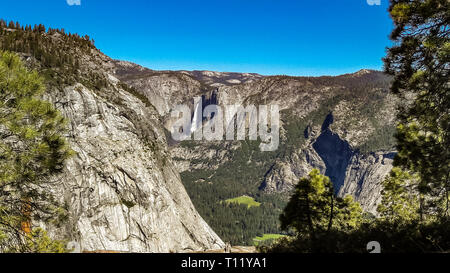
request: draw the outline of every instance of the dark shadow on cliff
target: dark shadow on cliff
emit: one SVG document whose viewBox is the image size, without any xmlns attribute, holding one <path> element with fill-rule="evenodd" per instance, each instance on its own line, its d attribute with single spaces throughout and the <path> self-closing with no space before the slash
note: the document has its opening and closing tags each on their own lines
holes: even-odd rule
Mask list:
<svg viewBox="0 0 450 273">
<path fill-rule="evenodd" d="M 326 170 L 325 175 L 329 177 L 333 183 L 333 184 L 337 193 L 344 182 L 346 170 L 352 156 L 353 152 L 349 144 L 343 140 L 336 134 L 331 131 L 329 127 L 333 123 L 334 119 L 333 114 L 329 112 L 322 125 L 322 130 L 321 134 L 314 143 L 313 147 L 317 153 L 322 159 L 326 166 Z"/>
</svg>

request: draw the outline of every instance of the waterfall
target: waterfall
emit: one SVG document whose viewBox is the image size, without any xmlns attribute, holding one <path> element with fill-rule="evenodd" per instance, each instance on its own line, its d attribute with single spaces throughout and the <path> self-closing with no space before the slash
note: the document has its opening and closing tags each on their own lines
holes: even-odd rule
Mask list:
<svg viewBox="0 0 450 273">
<path fill-rule="evenodd" d="M 197 129 L 201 128 L 202 124 L 202 98 L 200 97 L 196 97 L 195 100 L 194 114 L 191 125 L 191 131 L 190 129 L 191 134 L 195 132 Z"/>
</svg>

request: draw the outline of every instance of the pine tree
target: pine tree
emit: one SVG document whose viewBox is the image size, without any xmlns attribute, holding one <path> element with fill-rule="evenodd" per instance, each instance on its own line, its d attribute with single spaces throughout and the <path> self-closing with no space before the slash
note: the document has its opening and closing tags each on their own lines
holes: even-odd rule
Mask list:
<svg viewBox="0 0 450 273">
<path fill-rule="evenodd" d="M 357 228 L 362 220 L 362 210 L 358 203 L 354 202 L 352 197 L 348 196 L 343 199 L 335 197 L 333 186 L 329 178 L 320 174 L 319 170 L 314 169 L 307 178 L 302 178 L 295 188 L 295 191 L 280 218 L 281 223 L 281 227 L 284 231 L 292 227 L 299 234 L 307 235 L 313 242 L 320 236 L 329 232 L 333 229 L 344 230 Z"/>
<path fill-rule="evenodd" d="M 64 241 L 59 241 L 53 240 L 48 236 L 46 231 L 40 228 L 36 228 L 30 233 L 26 235 L 25 240 L 26 247 L 30 252 L 37 253 L 65 253 L 69 251 L 66 249 Z"/>
<path fill-rule="evenodd" d="M 381 217 L 381 219 L 391 223 L 395 222 L 401 224 L 419 220 L 420 216 L 420 207 L 419 203 L 420 197 L 417 188 L 417 178 L 407 172 L 397 167 L 392 169 L 391 173 L 383 183 L 382 200 L 377 209 Z"/>
<path fill-rule="evenodd" d="M 402 98 L 408 98 L 409 93 L 413 95 L 413 102 L 400 107 L 399 122 L 396 135 L 398 153 L 393 164 L 420 176 L 420 181 L 418 187 L 419 193 L 425 195 L 423 209 L 430 214 L 449 215 L 450 165 L 450 88 L 449 80 L 450 60 L 450 0 L 391 0 L 389 11 L 396 26 L 391 35 L 394 46 L 389 49 L 385 62 L 386 72 L 394 76 L 391 90 Z"/>
<path fill-rule="evenodd" d="M 33 217 L 43 221 L 52 219 L 60 209 L 51 194 L 45 188 L 51 176 L 61 171 L 65 161 L 72 153 L 63 135 L 66 129 L 66 121 L 58 111 L 48 102 L 38 99 L 44 91 L 43 79 L 35 72 L 29 72 L 16 54 L 0 51 L 0 251 L 12 251 L 29 252 L 34 250 L 29 248 L 27 231 L 34 232 L 31 225 Z M 26 230 L 22 230 L 25 224 Z"/>
</svg>

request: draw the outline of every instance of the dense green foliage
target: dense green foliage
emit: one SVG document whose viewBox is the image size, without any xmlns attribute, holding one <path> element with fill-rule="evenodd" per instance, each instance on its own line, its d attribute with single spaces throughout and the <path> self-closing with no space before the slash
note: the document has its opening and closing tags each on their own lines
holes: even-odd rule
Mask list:
<svg viewBox="0 0 450 273">
<path fill-rule="evenodd" d="M 60 50 L 61 42 L 66 46 L 62 48 L 69 51 L 74 50 L 68 46 L 75 45 L 85 50 L 86 51 L 93 48 L 93 44 L 86 38 L 82 38 L 75 34 L 74 35 L 70 34 L 66 35 L 63 30 L 51 29 L 50 27 L 47 31 L 43 25 L 36 26 L 32 30 L 30 26 L 23 27 L 16 25 L 11 28 L 7 28 L 5 22 L 0 21 L 0 25 L 2 33 L 5 37 L 2 41 L 2 46 L 16 52 L 21 52 L 33 55 L 44 67 L 60 67 L 66 64 L 76 69 L 80 65 L 75 57 Z"/>
<path fill-rule="evenodd" d="M 388 222 L 405 221 L 416 221 L 419 217 L 419 208 L 417 192 L 417 177 L 415 178 L 407 172 L 396 167 L 392 169 L 390 176 L 384 181 L 384 188 L 382 193 L 383 197 L 381 202 L 377 209 L 382 219 Z"/>
<path fill-rule="evenodd" d="M 224 240 L 236 245 L 252 245 L 255 236 L 265 233 L 279 233 L 278 216 L 284 206 L 285 201 L 281 195 L 271 195 L 263 194 L 258 190 L 266 172 L 270 167 L 270 163 L 276 159 L 278 152 L 261 152 L 259 148 L 259 142 L 242 141 L 239 149 L 230 152 L 229 161 L 225 162 L 216 170 L 196 170 L 181 173 L 183 183 L 196 208 L 208 223 L 218 234 Z M 239 204 L 223 201 L 245 195 L 253 198 L 262 205 L 249 207 L 248 204 Z M 182 145 L 204 145 L 204 143 L 188 142 Z"/>
<path fill-rule="evenodd" d="M 332 228 L 341 229 L 354 228 L 358 226 L 362 220 L 362 210 L 358 203 L 354 202 L 351 196 L 347 196 L 343 198 L 335 197 L 333 184 L 328 177 L 320 174 L 319 170 L 315 169 L 309 174 L 309 178 L 302 178 L 296 186 L 293 194 L 283 213 L 280 215 L 281 227 L 284 231 L 292 227 L 298 234 L 307 234 L 313 242 L 320 233 L 328 233 Z"/>
<path fill-rule="evenodd" d="M 259 245 L 259 250 L 263 252 L 332 253 L 344 252 L 367 253 L 366 246 L 368 242 L 375 241 L 379 242 L 383 253 L 395 252 L 399 253 L 416 252 L 442 252 L 450 250 L 450 226 L 447 219 L 441 218 L 430 221 L 421 220 L 417 196 L 414 196 L 410 186 L 414 185 L 415 177 L 394 167 L 391 176 L 385 180 L 382 201 L 378 208 L 381 217 L 375 218 L 361 213 L 360 207 L 349 199 L 338 206 L 333 219 L 337 223 L 329 229 L 331 206 L 330 193 L 325 190 L 329 188 L 329 180 L 316 172 L 305 178 L 297 185 L 296 190 L 281 217 L 282 226 L 294 228 L 293 236 L 279 238 L 270 245 Z"/>
<path fill-rule="evenodd" d="M 332 236 L 336 231 L 343 232 L 347 232 L 358 228 L 361 224 L 363 219 L 362 214 L 362 210 L 358 203 L 353 201 L 352 196 L 347 196 L 343 198 L 335 197 L 333 185 L 327 176 L 322 175 L 315 169 L 310 173 L 308 178 L 304 178 L 299 181 L 289 202 L 280 217 L 281 225 L 282 230 L 288 230 L 293 229 L 297 237 L 302 239 L 304 251 L 309 252 L 331 251 L 318 242 L 326 240 L 327 236 Z"/>
<path fill-rule="evenodd" d="M 63 135 L 66 129 L 66 121 L 56 109 L 48 102 L 39 99 L 44 90 L 43 79 L 35 72 L 29 72 L 16 54 L 0 51 L 0 210 L 0 251 L 11 251 L 30 252 L 42 249 L 43 240 L 49 239 L 42 232 L 38 231 L 29 235 L 24 232 L 23 223 L 29 223 L 33 219 L 43 221 L 48 221 L 56 216 L 61 215 L 61 210 L 49 192 L 44 189 L 49 182 L 50 176 L 61 171 L 65 161 L 72 153 Z"/>
<path fill-rule="evenodd" d="M 46 231 L 40 228 L 35 228 L 31 233 L 26 236 L 25 240 L 26 248 L 28 252 L 37 253 L 66 253 L 69 251 L 66 247 L 66 242 L 52 239 L 48 236 Z"/>
<path fill-rule="evenodd" d="M 450 166 L 450 50 L 450 2 L 446 0 L 392 0 L 389 11 L 395 24 L 395 28 L 390 36 L 395 45 L 389 49 L 385 62 L 386 71 L 394 77 L 392 91 L 402 98 L 413 95 L 413 102 L 400 106 L 399 121 L 396 137 L 398 142 L 398 154 L 393 163 L 407 171 L 418 175 L 416 193 L 424 196 L 419 199 L 421 216 L 430 215 L 449 216 Z"/>
<path fill-rule="evenodd" d="M 382 253 L 416 253 L 447 252 L 450 248 L 450 226 L 448 222 L 442 221 L 431 222 L 418 225 L 417 222 L 408 222 L 402 225 L 392 225 L 383 221 L 376 220 L 361 223 L 360 228 L 348 231 L 332 230 L 325 236 L 319 236 L 314 243 L 315 252 L 336 253 L 368 253 L 367 246 L 368 242 L 375 241 L 380 243 Z M 270 246 L 262 246 L 258 248 L 261 252 L 278 252 L 309 253 L 313 251 L 308 247 L 311 243 L 310 238 L 303 236 L 297 236 L 293 237 L 284 237 L 277 240 Z"/>
</svg>

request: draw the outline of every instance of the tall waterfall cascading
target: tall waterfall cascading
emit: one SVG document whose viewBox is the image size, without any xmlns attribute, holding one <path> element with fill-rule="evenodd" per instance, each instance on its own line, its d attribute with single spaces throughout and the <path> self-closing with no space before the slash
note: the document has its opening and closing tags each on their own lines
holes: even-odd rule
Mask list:
<svg viewBox="0 0 450 273">
<path fill-rule="evenodd" d="M 203 114 L 203 109 L 208 106 L 211 105 L 216 105 L 218 104 L 217 97 L 217 90 L 211 90 L 208 97 L 208 95 L 203 95 L 200 97 L 195 97 L 194 100 L 194 111 L 191 123 L 190 134 L 192 134 L 202 128 L 203 122 L 204 121 Z M 210 116 L 211 121 L 214 117 L 214 113 Z M 198 132 L 197 136 L 200 137 L 202 133 Z"/>
<path fill-rule="evenodd" d="M 194 110 L 194 114 L 192 119 L 190 132 L 191 134 L 193 133 L 200 128 L 201 128 L 202 124 L 202 99 L 201 97 L 197 97 L 194 101 L 195 105 Z"/>
</svg>

